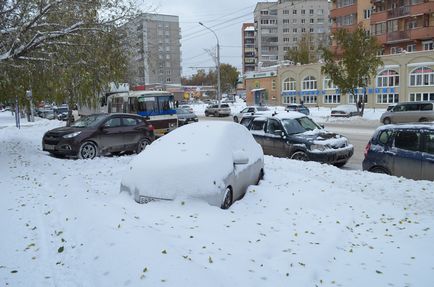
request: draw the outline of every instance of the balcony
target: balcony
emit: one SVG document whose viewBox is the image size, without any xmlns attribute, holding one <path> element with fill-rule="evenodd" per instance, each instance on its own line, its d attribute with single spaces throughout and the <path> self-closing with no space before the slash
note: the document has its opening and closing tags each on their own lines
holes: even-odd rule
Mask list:
<svg viewBox="0 0 434 287">
<path fill-rule="evenodd" d="M 417 28 L 410 30 L 410 40 L 417 40 L 432 39 L 434 36 L 434 26 L 429 26 L 431 27 L 423 27 Z"/>
<path fill-rule="evenodd" d="M 357 14 L 357 6 L 355 3 L 354 5 L 346 6 L 345 7 L 332 9 L 330 12 L 330 18 L 335 19 L 338 17 L 353 14 Z"/>
<path fill-rule="evenodd" d="M 406 41 L 410 40 L 410 33 L 407 31 L 396 31 L 387 34 L 387 43 L 394 43 Z"/>
<path fill-rule="evenodd" d="M 370 19 L 372 25 L 373 24 L 380 22 L 384 22 L 388 19 L 388 15 L 387 11 L 383 11 L 379 12 L 373 12 Z"/>
<path fill-rule="evenodd" d="M 417 15 L 421 14 L 430 13 L 434 12 L 434 2 L 432 1 L 426 1 L 428 2 L 423 2 L 419 4 L 412 5 L 410 8 L 410 14 L 413 15 Z"/>
<path fill-rule="evenodd" d="M 402 7 L 395 8 L 387 11 L 387 15 L 389 19 L 402 17 L 409 16 L 410 14 L 410 6 L 400 6 Z"/>
</svg>

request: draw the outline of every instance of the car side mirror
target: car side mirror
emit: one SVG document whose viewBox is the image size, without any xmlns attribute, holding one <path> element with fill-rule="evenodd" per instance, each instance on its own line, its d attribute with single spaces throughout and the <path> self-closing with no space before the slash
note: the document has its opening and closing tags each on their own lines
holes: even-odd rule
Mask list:
<svg viewBox="0 0 434 287">
<path fill-rule="evenodd" d="M 281 130 L 275 130 L 273 134 L 277 136 L 282 137 L 284 136 L 284 132 Z"/>
<path fill-rule="evenodd" d="M 247 153 L 241 150 L 233 153 L 233 163 L 236 165 L 241 165 L 246 164 L 250 161 L 249 160 Z"/>
</svg>

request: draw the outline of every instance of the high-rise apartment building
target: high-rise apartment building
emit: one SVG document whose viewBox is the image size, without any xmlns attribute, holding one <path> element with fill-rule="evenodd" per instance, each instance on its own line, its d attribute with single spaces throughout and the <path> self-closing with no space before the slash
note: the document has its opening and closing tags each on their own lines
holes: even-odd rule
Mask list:
<svg viewBox="0 0 434 287">
<path fill-rule="evenodd" d="M 332 20 L 332 32 L 344 28 L 350 31 L 354 31 L 358 25 L 362 25 L 368 32 L 370 29 L 370 19 L 372 12 L 372 7 L 371 0 L 333 0 L 332 3 L 332 9 L 330 13 L 330 17 Z"/>
<path fill-rule="evenodd" d="M 244 23 L 242 26 L 242 67 L 243 75 L 247 72 L 255 71 L 256 63 L 255 40 L 255 32 L 254 23 Z"/>
<path fill-rule="evenodd" d="M 181 62 L 179 17 L 177 16 L 144 13 L 133 20 L 124 25 L 126 35 L 125 40 L 125 47 L 128 54 L 129 61 L 128 72 L 128 81 L 131 86 L 141 85 L 156 85 L 181 84 Z"/>
<path fill-rule="evenodd" d="M 410 52 L 428 50 L 434 50 L 434 0 L 387 0 L 383 1 L 373 0 L 372 4 L 374 8 L 371 18 L 371 33 L 376 36 L 378 40 L 384 47 L 384 54 L 393 54 L 405 51 Z"/>
<path fill-rule="evenodd" d="M 329 2 L 326 0 L 281 0 L 274 2 L 261 2 L 257 3 L 254 13 L 254 17 L 256 38 L 257 64 L 265 67 L 277 64 L 279 61 L 283 61 L 286 53 L 292 47 L 296 47 L 301 39 L 308 35 L 313 48 L 324 44 L 328 45 L 328 38 L 330 29 L 329 14 Z"/>
</svg>

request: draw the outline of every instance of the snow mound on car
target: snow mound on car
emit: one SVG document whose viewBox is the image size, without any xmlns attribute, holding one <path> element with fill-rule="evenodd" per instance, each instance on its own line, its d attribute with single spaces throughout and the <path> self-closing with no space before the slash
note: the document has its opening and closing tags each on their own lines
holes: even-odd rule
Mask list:
<svg viewBox="0 0 434 287">
<path fill-rule="evenodd" d="M 128 191 L 137 198 L 137 194 L 164 199 L 173 199 L 177 197 L 191 196 L 198 197 L 217 195 L 224 186 L 223 179 L 234 170 L 233 159 L 233 153 L 241 148 L 246 154 L 250 161 L 256 161 L 264 156 L 262 150 L 245 127 L 231 122 L 200 122 L 181 127 L 162 137 L 154 142 L 131 162 L 128 173 L 122 178 L 121 189 Z"/>
</svg>

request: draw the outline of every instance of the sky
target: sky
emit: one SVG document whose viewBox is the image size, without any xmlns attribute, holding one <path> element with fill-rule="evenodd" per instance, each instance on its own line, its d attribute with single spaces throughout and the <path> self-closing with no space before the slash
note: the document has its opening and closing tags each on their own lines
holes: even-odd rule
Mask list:
<svg viewBox="0 0 434 287">
<path fill-rule="evenodd" d="M 214 30 L 219 38 L 220 46 L 220 59 L 221 63 L 227 63 L 236 67 L 241 71 L 241 29 L 242 23 L 249 22 L 253 22 L 253 12 L 257 2 L 256 0 L 224 0 L 214 1 L 192 0 L 150 0 L 145 3 L 151 4 L 157 13 L 162 14 L 166 14 L 179 16 L 182 37 L 181 42 L 182 64 L 182 75 L 187 76 L 196 73 L 198 67 L 211 67 L 216 66 L 213 58 L 208 51 L 216 48 L 216 38 L 210 31 L 199 25 L 200 22 Z"/>
</svg>

